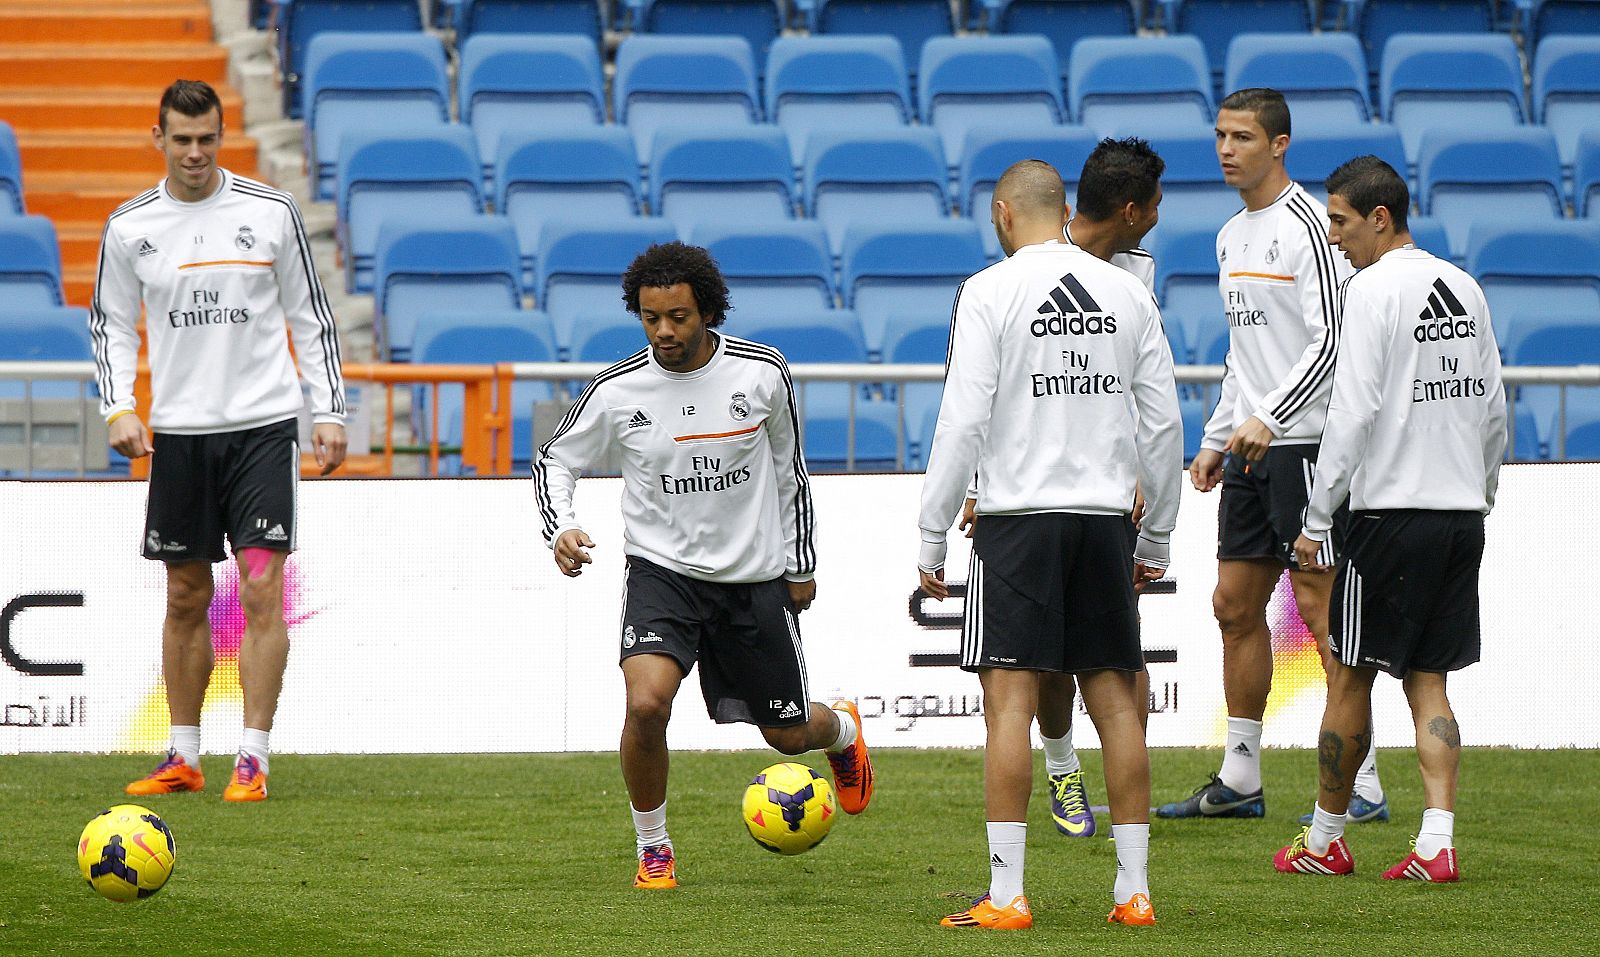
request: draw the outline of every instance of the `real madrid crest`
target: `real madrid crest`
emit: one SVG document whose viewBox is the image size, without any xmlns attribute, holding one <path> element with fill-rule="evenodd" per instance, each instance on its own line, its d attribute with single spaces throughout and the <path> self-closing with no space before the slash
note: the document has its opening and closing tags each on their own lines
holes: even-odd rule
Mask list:
<svg viewBox="0 0 1600 957">
<path fill-rule="evenodd" d="M 241 251 L 249 251 L 255 246 L 257 241 L 251 229 L 247 224 L 240 227 L 238 232 L 234 239 L 235 244 Z"/>
<path fill-rule="evenodd" d="M 1271 244 L 1267 252 L 1265 259 L 1267 264 L 1273 264 L 1279 259 L 1279 245 L 1276 239 Z"/>
<path fill-rule="evenodd" d="M 728 412 L 733 419 L 742 421 L 747 418 L 750 412 L 750 407 L 745 394 L 741 392 L 735 392 L 732 396 Z"/>
</svg>

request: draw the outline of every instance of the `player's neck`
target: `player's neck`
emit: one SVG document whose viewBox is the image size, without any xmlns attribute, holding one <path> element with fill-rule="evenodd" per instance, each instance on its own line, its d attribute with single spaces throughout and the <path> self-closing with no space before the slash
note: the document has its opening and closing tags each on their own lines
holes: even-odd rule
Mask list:
<svg viewBox="0 0 1600 957">
<path fill-rule="evenodd" d="M 1393 251 L 1406 248 L 1415 248 L 1413 240 L 1409 231 L 1401 231 L 1388 237 L 1379 247 L 1374 258 L 1374 262 Z"/>
<path fill-rule="evenodd" d="M 213 167 L 210 177 L 200 187 L 193 189 L 187 187 L 174 177 L 169 177 L 167 183 L 168 191 L 174 199 L 186 203 L 196 203 L 201 202 L 215 195 L 222 185 L 222 174 L 219 168 Z"/>
<path fill-rule="evenodd" d="M 1114 220 L 1108 220 L 1100 222 L 1091 221 L 1080 215 L 1074 217 L 1067 225 L 1068 238 L 1074 244 L 1098 258 L 1109 262 L 1116 253 L 1126 251 L 1126 247 L 1120 244 Z"/>
<path fill-rule="evenodd" d="M 1256 186 L 1238 191 L 1248 211 L 1256 211 L 1269 207 L 1292 182 L 1285 169 L 1282 165 L 1274 167 Z"/>
</svg>

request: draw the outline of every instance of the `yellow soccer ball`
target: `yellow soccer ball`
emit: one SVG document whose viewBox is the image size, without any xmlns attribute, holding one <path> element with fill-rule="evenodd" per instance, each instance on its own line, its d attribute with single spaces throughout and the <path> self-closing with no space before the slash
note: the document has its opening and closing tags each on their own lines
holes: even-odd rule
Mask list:
<svg viewBox="0 0 1600 957">
<path fill-rule="evenodd" d="M 830 831 L 837 811 L 835 795 L 828 780 L 806 765 L 791 762 L 772 765 L 756 776 L 745 791 L 742 804 L 744 822 L 752 838 L 765 849 L 785 855 L 801 854 L 822 842 Z"/>
<path fill-rule="evenodd" d="M 151 810 L 138 805 L 122 804 L 103 811 L 87 824 L 78 842 L 78 861 L 81 875 L 97 893 L 113 901 L 126 902 L 152 896 L 167 883 L 175 864 L 175 839 L 168 825 Z"/>
</svg>

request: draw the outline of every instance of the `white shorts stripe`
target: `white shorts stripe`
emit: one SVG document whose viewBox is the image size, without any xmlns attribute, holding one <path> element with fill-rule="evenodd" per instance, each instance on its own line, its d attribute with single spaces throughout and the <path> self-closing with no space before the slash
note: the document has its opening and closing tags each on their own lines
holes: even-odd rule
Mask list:
<svg viewBox="0 0 1600 957">
<path fill-rule="evenodd" d="M 962 635 L 962 666 L 976 667 L 981 660 L 982 640 L 982 565 L 975 548 L 970 557 L 968 580 L 964 611 L 964 625 Z"/>
<path fill-rule="evenodd" d="M 793 614 L 787 607 L 783 609 L 788 630 L 792 641 L 801 678 L 802 686 L 802 701 L 809 703 L 810 701 L 808 678 L 802 646 L 796 620 Z"/>
<path fill-rule="evenodd" d="M 297 442 L 291 442 L 291 469 L 291 523 L 288 547 L 291 552 L 296 549 L 296 541 L 298 529 L 298 487 L 300 479 L 300 462 L 301 454 Z"/>
</svg>

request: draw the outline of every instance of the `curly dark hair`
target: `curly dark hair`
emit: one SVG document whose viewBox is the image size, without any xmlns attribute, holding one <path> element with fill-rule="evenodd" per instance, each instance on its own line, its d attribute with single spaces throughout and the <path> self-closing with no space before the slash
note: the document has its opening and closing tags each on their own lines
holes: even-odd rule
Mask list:
<svg viewBox="0 0 1600 957">
<path fill-rule="evenodd" d="M 636 316 L 640 314 L 639 292 L 642 287 L 664 288 L 682 283 L 688 285 L 707 328 L 713 328 L 722 324 L 732 307 L 727 286 L 718 266 L 706 249 L 677 241 L 660 244 L 653 244 L 630 264 L 622 279 L 624 302 L 628 311 Z"/>
<path fill-rule="evenodd" d="M 1128 203 L 1145 206 L 1154 198 L 1165 168 L 1164 161 L 1144 138 L 1128 137 L 1121 139 L 1105 138 L 1100 141 L 1085 162 L 1077 189 L 1078 212 L 1090 220 L 1098 222 L 1109 218 Z"/>
</svg>

